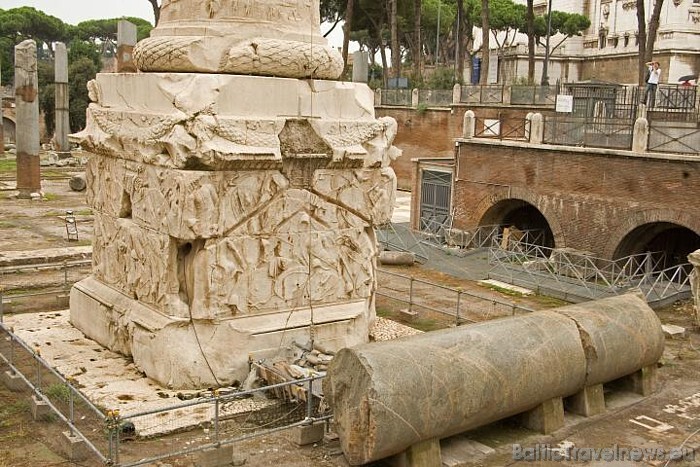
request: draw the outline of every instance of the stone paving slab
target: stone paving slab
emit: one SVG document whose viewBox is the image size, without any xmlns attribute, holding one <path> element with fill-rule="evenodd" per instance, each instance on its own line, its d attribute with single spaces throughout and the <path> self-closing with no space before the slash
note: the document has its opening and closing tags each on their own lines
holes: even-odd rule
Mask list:
<svg viewBox="0 0 700 467">
<path fill-rule="evenodd" d="M 0 267 L 8 267 L 20 265 L 36 264 L 51 263 L 91 258 L 92 254 L 92 246 L 76 246 L 74 247 L 67 247 L 32 250 L 10 251 L 0 252 Z"/>
</svg>

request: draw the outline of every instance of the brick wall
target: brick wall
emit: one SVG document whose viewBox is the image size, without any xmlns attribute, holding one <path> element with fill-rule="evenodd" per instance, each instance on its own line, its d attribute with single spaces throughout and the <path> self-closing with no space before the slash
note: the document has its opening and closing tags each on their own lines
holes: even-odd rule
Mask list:
<svg viewBox="0 0 700 467">
<path fill-rule="evenodd" d="M 476 141 L 463 141 L 460 146 L 453 200 L 455 211 L 455 227 L 467 229 L 477 226 L 486 213 L 498 202 L 510 199 L 523 200 L 536 207 L 546 218 L 553 232 L 557 247 L 570 247 L 593 252 L 598 256 L 610 258 L 624 237 L 636 227 L 653 222 L 672 222 L 700 234 L 700 158 L 691 156 L 639 156 L 628 152 L 575 148 L 568 150 L 556 147 L 533 146 L 522 143 L 504 143 Z"/>
<path fill-rule="evenodd" d="M 411 190 L 411 176 L 413 170 L 410 159 L 421 158 L 450 157 L 454 154 L 455 138 L 461 137 L 464 113 L 471 107 L 461 106 L 455 106 L 451 109 L 430 109 L 420 112 L 414 109 L 389 107 L 376 107 L 376 117 L 390 116 L 398 122 L 398 134 L 393 144 L 404 152 L 402 157 L 393 162 L 392 166 L 397 174 L 399 189 L 406 190 Z M 498 118 L 499 112 L 503 118 L 519 118 L 523 119 L 529 110 L 524 108 L 504 107 L 481 107 L 473 108 L 478 118 Z"/>
</svg>

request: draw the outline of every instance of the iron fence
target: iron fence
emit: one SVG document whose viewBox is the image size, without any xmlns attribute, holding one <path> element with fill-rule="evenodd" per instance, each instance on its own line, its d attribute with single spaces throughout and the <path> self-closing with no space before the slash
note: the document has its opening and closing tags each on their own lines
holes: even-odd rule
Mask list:
<svg viewBox="0 0 700 467">
<path fill-rule="evenodd" d="M 523 85 L 512 85 L 510 88 L 510 105 L 531 105 L 554 106 L 556 103 L 556 97 L 559 91 L 559 86 L 545 86 Z"/>
<path fill-rule="evenodd" d="M 153 410 L 129 413 L 101 408 L 92 403 L 80 390 L 74 380 L 59 373 L 41 357 L 38 349 L 33 349 L 12 332 L 6 324 L 0 322 L 0 369 L 5 375 L 5 380 L 20 400 L 32 400 L 37 418 L 55 425 L 58 420 L 67 428 L 70 436 L 84 442 L 92 458 L 99 464 L 125 467 L 148 464 L 169 458 L 190 455 L 201 451 L 231 444 L 302 425 L 328 421 L 332 416 L 322 396 L 321 382 L 325 375 L 318 375 L 242 391 L 210 390 L 195 399 Z M 158 442 L 145 444 L 148 439 L 158 437 Z M 56 435 L 60 436 L 61 426 L 56 425 Z"/>
<path fill-rule="evenodd" d="M 440 90 L 418 89 L 418 103 L 434 107 L 449 107 L 453 102 L 453 90 Z"/>
<path fill-rule="evenodd" d="M 647 117 L 650 121 L 658 120 L 662 121 L 689 122 L 697 123 L 700 119 L 700 94 L 697 90 L 697 86 L 660 84 L 657 88 L 653 106 L 649 105 Z"/>
<path fill-rule="evenodd" d="M 461 103 L 499 104 L 504 103 L 504 86 L 500 85 L 466 85 L 461 87 Z"/>
<path fill-rule="evenodd" d="M 381 105 L 397 106 L 412 107 L 412 89 L 382 89 L 381 96 Z"/>
<path fill-rule="evenodd" d="M 585 117 L 577 117 L 556 114 L 544 116 L 544 133 L 543 142 L 547 144 L 587 147 L 594 147 L 616 149 L 631 150 L 634 125 L 634 121 L 614 118 L 598 118 L 592 119 Z"/>
<path fill-rule="evenodd" d="M 110 445 L 107 433 L 107 417 L 104 412 L 83 395 L 73 380 L 60 374 L 41 357 L 38 349 L 33 349 L 15 335 L 5 323 L 0 323 L 0 369 L 4 374 L 6 383 L 17 395 L 19 400 L 30 401 L 35 417 L 55 425 L 56 436 L 61 436 L 61 431 L 67 427 L 69 436 L 83 441 L 90 454 L 105 465 L 110 459 Z"/>
<path fill-rule="evenodd" d="M 620 294 L 636 288 L 641 289 L 649 302 L 661 303 L 670 300 L 679 299 L 690 293 L 689 274 L 690 269 L 688 263 L 666 267 L 668 258 L 661 252 L 632 255 L 616 260 L 606 260 L 578 250 L 549 248 L 533 243 L 514 239 L 506 244 L 496 239 L 493 246 L 489 249 L 490 277 L 535 289 L 543 293 L 571 301 L 578 301 L 603 298 Z"/>
<path fill-rule="evenodd" d="M 530 131 L 531 121 L 524 118 L 502 118 L 499 114 L 498 118 L 492 119 L 477 117 L 475 120 L 475 137 L 503 140 L 509 140 L 528 141 L 530 136 Z"/>
<path fill-rule="evenodd" d="M 378 269 L 378 308 L 388 308 L 395 312 L 405 308 L 408 316 L 429 313 L 439 316 L 446 326 L 478 322 L 499 317 L 509 316 L 535 311 L 519 304 L 461 289 L 438 284 L 382 269 Z"/>
<path fill-rule="evenodd" d="M 649 123 L 649 128 L 648 151 L 653 152 L 676 153 L 683 154 L 700 155 L 700 124 L 692 122 L 675 122 L 661 121 L 652 119 Z"/>
</svg>

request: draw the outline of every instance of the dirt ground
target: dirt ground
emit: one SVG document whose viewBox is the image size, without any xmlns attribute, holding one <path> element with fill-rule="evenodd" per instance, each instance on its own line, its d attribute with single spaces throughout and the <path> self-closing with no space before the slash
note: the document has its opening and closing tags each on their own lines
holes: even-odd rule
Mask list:
<svg viewBox="0 0 700 467">
<path fill-rule="evenodd" d="M 588 419 L 567 414 L 565 427 L 550 435 L 541 435 L 519 428 L 508 420 L 460 436 L 477 441 L 493 449 L 489 455 L 475 453 L 461 465 L 496 466 L 523 464 L 538 466 L 555 465 L 666 466 L 666 460 L 648 460 L 640 462 L 573 462 L 517 461 L 513 459 L 513 446 L 559 445 L 592 448 L 626 447 L 695 449 L 695 460 L 671 461 L 668 466 L 700 466 L 700 332 L 692 320 L 692 303 L 686 300 L 658 312 L 662 322 L 687 327 L 685 336 L 667 340 L 667 347 L 659 368 L 659 391 L 644 399 L 611 386 L 606 388 L 606 413 Z M 90 243 L 92 214 L 85 204 L 84 193 L 73 193 L 68 187 L 69 172 L 55 171 L 43 183 L 45 199 L 41 201 L 11 200 L 11 172 L 0 170 L 0 251 L 29 250 Z M 0 466 L 45 466 L 72 465 L 62 456 L 57 441 L 66 427 L 58 422 L 34 422 L 26 399 L 0 385 Z M 264 437 L 236 444 L 234 450 L 237 463 L 254 466 L 347 466 L 338 442 L 332 436 L 318 444 L 299 449 L 290 439 L 290 433 L 281 432 Z M 420 267 L 393 270 L 446 285 L 488 294 L 536 309 L 558 306 L 561 302 L 543 297 L 522 297 L 488 289 L 469 281 L 460 280 Z M 59 270 L 0 275 L 0 287 L 17 291 L 36 291 L 47 285 L 61 287 L 63 276 Z M 65 225 L 62 216 L 68 208 L 75 212 L 79 220 L 80 242 L 69 242 L 66 238 Z M 124 448 L 146 454 L 160 444 L 175 441 L 154 439 L 129 442 Z M 166 461 L 172 466 L 192 466 L 193 457 Z M 70 281 L 77 280 L 89 271 L 85 267 L 71 270 Z M 98 465 L 96 460 L 88 460 L 79 465 Z M 37 301 L 33 304 L 45 311 L 46 304 Z M 440 304 L 440 296 L 435 295 L 435 303 Z"/>
</svg>

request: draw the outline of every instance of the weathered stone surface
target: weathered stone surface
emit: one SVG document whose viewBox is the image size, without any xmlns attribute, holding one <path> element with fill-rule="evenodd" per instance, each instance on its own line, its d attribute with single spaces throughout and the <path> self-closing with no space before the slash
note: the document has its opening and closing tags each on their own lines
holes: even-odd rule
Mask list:
<svg viewBox="0 0 700 467">
<path fill-rule="evenodd" d="M 374 119 L 372 90 L 361 84 L 223 75 L 189 74 L 101 74 L 89 84 L 91 98 L 96 102 L 89 107 L 86 129 L 76 136 L 84 148 L 98 154 L 173 168 L 215 170 L 277 168 L 281 165 L 283 156 L 311 155 L 343 167 L 388 167 L 391 160 L 401 153 L 390 145 L 396 134 L 397 124 L 392 118 Z"/>
<path fill-rule="evenodd" d="M 163 1 L 160 19 L 150 38 L 138 43 L 135 52 L 137 67 L 143 71 L 197 72 L 249 74 L 298 78 L 337 79 L 342 72 L 344 65 L 339 52 L 329 45 L 320 32 L 319 0 L 294 0 L 281 2 L 277 0 L 221 0 L 202 2 L 194 0 Z"/>
<path fill-rule="evenodd" d="M 374 313 L 377 247 L 373 226 L 390 220 L 397 179 L 388 164 L 401 153 L 391 146 L 398 127 L 394 119 L 375 119 L 372 92 L 363 84 L 291 79 L 298 77 L 333 77 L 335 51 L 320 45 L 318 0 L 240 2 L 236 0 L 200 2 L 182 0 L 163 2 L 161 19 L 151 38 L 136 46 L 136 61 L 142 70 L 187 71 L 183 73 L 137 73 L 101 74 L 87 86 L 91 100 L 85 130 L 74 136 L 92 154 L 86 170 L 88 201 L 95 214 L 93 275 L 77 284 L 71 292 L 71 320 L 85 334 L 117 351 L 133 356 L 135 364 L 156 381 L 178 388 L 216 386 L 246 379 L 249 355 L 275 356 L 294 340 L 305 341 L 313 334 L 316 343 L 332 350 L 367 342 Z M 232 75 L 222 73 L 271 74 L 288 78 Z"/>
<path fill-rule="evenodd" d="M 694 268 L 693 272 L 691 274 L 691 284 L 695 305 L 695 314 L 696 322 L 700 327 L 700 250 L 694 252 L 689 255 L 688 259 Z"/>
<path fill-rule="evenodd" d="M 451 436 L 505 417 L 531 410 L 545 402 L 577 393 L 592 381 L 610 381 L 635 372 L 649 361 L 658 361 L 663 351 L 663 344 L 657 345 L 661 327 L 653 312 L 639 295 L 627 295 L 569 307 L 424 334 L 387 342 L 364 345 L 338 352 L 331 364 L 324 388 L 333 408 L 342 447 L 350 463 L 356 465 L 394 455 L 421 441 Z"/>
<path fill-rule="evenodd" d="M 136 65 L 134 62 L 134 48 L 137 42 L 137 26 L 134 24 L 126 20 L 119 20 L 117 24 L 117 73 L 132 73 L 137 71 Z"/>
<path fill-rule="evenodd" d="M 85 190 L 87 186 L 86 181 L 85 174 L 77 174 L 73 175 L 69 181 L 69 185 L 71 190 L 75 191 L 80 192 Z"/>
<path fill-rule="evenodd" d="M 26 40 L 15 46 L 15 90 L 16 120 L 17 186 L 20 198 L 30 198 L 31 193 L 40 192 L 41 187 L 39 151 L 39 116 L 38 93 L 37 56 L 35 40 Z"/>
<path fill-rule="evenodd" d="M 70 152 L 70 144 L 68 138 L 70 132 L 69 117 L 69 101 L 68 78 L 68 59 L 66 45 L 58 41 L 55 45 L 55 127 L 54 145 L 57 152 L 62 153 Z"/>
</svg>

